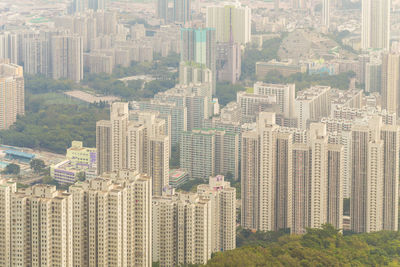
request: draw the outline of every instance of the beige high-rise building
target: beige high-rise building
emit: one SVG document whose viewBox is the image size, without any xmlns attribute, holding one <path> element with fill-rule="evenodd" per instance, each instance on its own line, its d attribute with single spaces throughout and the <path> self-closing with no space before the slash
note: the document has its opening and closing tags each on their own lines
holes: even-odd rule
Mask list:
<svg viewBox="0 0 400 267">
<path fill-rule="evenodd" d="M 242 194 L 242 225 L 247 228 L 255 229 L 265 231 L 272 231 L 275 227 L 275 172 L 276 136 L 278 127 L 275 123 L 275 113 L 261 112 L 258 117 L 256 129 L 247 133 L 243 133 L 242 138 L 242 162 L 242 187 L 244 190 Z"/>
<path fill-rule="evenodd" d="M 309 227 L 314 228 L 319 228 L 323 224 L 327 222 L 327 182 L 327 151 L 328 139 L 325 125 L 321 123 L 312 123 L 310 126 L 310 135 L 311 157 L 311 177 L 309 194 L 311 199 L 310 204 L 309 217 Z"/>
<path fill-rule="evenodd" d="M 383 230 L 398 231 L 398 197 L 399 179 L 398 181 L 399 173 L 399 161 L 398 152 L 400 149 L 400 131 L 399 126 L 389 125 L 383 125 L 381 132 L 381 138 L 384 144 L 383 174 L 384 175 L 383 186 Z"/>
<path fill-rule="evenodd" d="M 19 64 L 20 57 L 18 47 L 18 34 L 10 32 L 3 32 L 0 36 L 0 59 L 9 59 L 11 63 L 15 64 Z"/>
<path fill-rule="evenodd" d="M 381 117 L 374 117 L 367 122 L 354 124 L 352 130 L 352 192 L 350 205 L 351 207 L 351 229 L 355 232 L 363 232 L 380 231 L 383 227 L 383 186 L 383 174 L 384 146 L 383 142 L 380 138 L 382 122 Z"/>
<path fill-rule="evenodd" d="M 11 266 L 73 266 L 72 241 L 72 225 L 70 213 L 72 208 L 72 198 L 70 194 L 65 191 L 57 191 L 55 186 L 43 185 L 36 185 L 31 188 L 21 189 L 11 195 L 11 220 L 12 224 L 11 229 Z"/>
<path fill-rule="evenodd" d="M 214 177 L 209 177 L 209 184 L 202 184 L 197 187 L 197 193 L 200 196 L 211 200 L 211 232 L 212 232 L 211 236 L 212 252 L 215 253 L 215 252 L 231 250 L 236 248 L 236 189 L 230 186 L 229 182 L 224 181 L 224 176 L 219 175 Z"/>
<path fill-rule="evenodd" d="M 283 114 L 286 118 L 290 118 L 294 117 L 295 107 L 295 84 L 268 84 L 261 82 L 256 82 L 254 85 L 254 95 L 263 95 L 274 96 L 276 97 L 276 101 L 279 106 L 279 112 Z"/>
<path fill-rule="evenodd" d="M 69 192 L 56 190 L 56 186 L 44 185 L 37 185 L 24 189 L 17 189 L 16 184 L 6 180 L 0 180 L 0 193 L 1 197 L 0 208 L 3 212 L 0 221 L 0 231 L 3 237 L 0 248 L 0 261 L 2 266 L 46 266 L 50 267 L 59 266 L 71 267 L 78 266 L 151 266 L 151 179 L 147 176 L 131 171 L 121 171 L 105 174 L 101 177 L 78 183 L 70 187 Z"/>
<path fill-rule="evenodd" d="M 73 266 L 151 266 L 151 181 L 150 177 L 131 171 L 122 170 L 117 172 L 107 173 L 98 178 L 83 182 L 79 182 L 69 188 L 72 196 L 73 208 L 71 212 L 72 218 L 72 230 Z"/>
<path fill-rule="evenodd" d="M 22 67 L 14 64 L 8 64 L 9 60 L 0 60 L 0 129 L 7 129 L 16 122 L 17 116 L 25 114 L 24 93 L 24 82 L 23 71 Z"/>
<path fill-rule="evenodd" d="M 123 169 L 126 169 L 127 165 L 127 158 L 126 160 L 127 152 L 127 148 L 126 144 L 127 140 L 127 127 L 129 119 L 129 110 L 128 103 L 116 102 L 111 105 L 110 113 L 111 131 L 111 171 L 115 171 Z"/>
<path fill-rule="evenodd" d="M 0 266 L 11 266 L 11 231 L 12 227 L 11 214 L 11 210 L 12 202 L 11 204 L 12 195 L 17 191 L 17 186 L 14 182 L 3 179 L 0 180 L 0 211 L 2 215 L 0 218 L 0 236 L 2 237 L 2 241 L 0 244 Z"/>
<path fill-rule="evenodd" d="M 363 49 L 374 48 L 386 49 L 387 50 L 389 49 L 390 39 L 390 12 L 391 0 L 362 0 L 362 26 L 361 45 Z"/>
<path fill-rule="evenodd" d="M 153 195 L 161 195 L 164 187 L 168 185 L 169 181 L 169 140 L 168 136 L 164 135 L 161 135 L 150 138 L 149 143 L 149 174 L 153 179 Z"/>
<path fill-rule="evenodd" d="M 323 25 L 329 28 L 330 24 L 330 13 L 331 5 L 330 0 L 323 0 L 322 5 L 322 17 L 321 21 Z"/>
<path fill-rule="evenodd" d="M 343 189 L 344 165 L 344 149 L 343 145 L 337 144 L 328 144 L 327 149 L 327 212 L 327 216 L 326 221 L 332 225 L 337 229 L 343 229 Z"/>
<path fill-rule="evenodd" d="M 98 174 L 111 171 L 116 171 L 126 169 L 139 171 L 141 173 L 145 173 L 152 177 L 153 194 L 157 195 L 161 195 L 163 188 L 168 185 L 169 177 L 170 136 L 166 121 L 170 117 L 161 117 L 158 111 L 149 111 L 129 112 L 128 103 L 120 103 L 116 102 L 111 105 L 111 110 L 110 121 L 97 121 L 96 143 L 97 147 L 97 162 Z"/>
<path fill-rule="evenodd" d="M 292 225 L 291 232 L 298 234 L 304 234 L 309 224 L 309 210 L 311 198 L 309 197 L 310 191 L 311 155 L 309 145 L 301 143 L 295 143 L 292 148 L 293 154 L 292 158 L 293 162 L 292 169 L 293 176 L 292 187 Z"/>
<path fill-rule="evenodd" d="M 181 193 L 169 195 L 153 197 L 152 208 L 152 262 L 160 262 L 160 266 L 167 267 L 178 266 L 188 264 L 204 264 L 211 258 L 212 248 L 212 227 L 211 200 L 201 197 L 197 194 L 191 193 Z"/>
<path fill-rule="evenodd" d="M 292 177 L 292 153 L 293 138 L 291 133 L 282 132 L 278 132 L 276 136 L 276 149 L 275 154 L 276 161 L 275 178 L 276 180 L 274 185 L 276 198 L 275 199 L 275 222 L 274 229 L 288 229 L 292 227 L 292 184 L 293 186 Z"/>
<path fill-rule="evenodd" d="M 400 55 L 393 53 L 384 53 L 382 57 L 382 62 L 381 73 L 382 75 L 381 80 L 382 104 L 382 108 L 386 109 L 390 113 L 395 113 L 400 116 Z"/>
<path fill-rule="evenodd" d="M 216 29 L 216 38 L 217 42 L 228 42 L 233 41 L 241 44 L 245 44 L 251 41 L 251 9 L 247 6 L 243 6 L 238 2 L 234 2 L 232 3 L 228 3 L 221 6 L 211 6 L 207 7 L 206 22 L 207 27 Z"/>
<path fill-rule="evenodd" d="M 290 229 L 292 233 L 300 234 L 305 232 L 307 228 L 319 228 L 326 223 L 330 223 L 339 228 L 342 226 L 343 198 L 342 188 L 344 159 L 344 147 L 340 144 L 331 143 L 326 129 L 326 125 L 322 123 L 311 123 L 310 130 L 306 131 L 277 126 L 274 122 L 274 113 L 268 113 L 260 112 L 256 127 L 242 134 L 241 160 L 242 196 L 242 209 L 241 218 L 243 227 L 248 229 L 269 230 Z"/>
<path fill-rule="evenodd" d="M 238 177 L 239 163 L 239 134 L 217 129 L 197 129 L 190 132 L 184 132 L 182 136 L 180 147 L 180 161 L 181 167 L 187 170 L 190 177 L 201 179 L 206 179 L 210 176 L 231 173 L 235 179 Z"/>
<path fill-rule="evenodd" d="M 247 229 L 258 229 L 259 225 L 259 189 L 258 185 L 259 171 L 259 156 L 260 158 L 259 150 L 260 148 L 258 134 L 256 131 L 250 131 L 242 133 L 241 148 L 241 198 L 242 202 L 241 213 L 241 226 Z"/>
<path fill-rule="evenodd" d="M 97 170 L 98 174 L 102 174 L 102 173 L 111 171 L 111 141 L 110 143 L 111 137 L 111 121 L 100 120 L 96 124 L 96 148 L 97 156 L 96 154 L 97 166 Z"/>
<path fill-rule="evenodd" d="M 330 94 L 331 88 L 327 86 L 315 86 L 298 92 L 295 102 L 295 115 L 298 119 L 298 127 L 302 129 L 307 129 L 309 123 L 318 121 L 322 118 L 330 115 L 330 110 L 331 105 L 330 98 Z"/>
<path fill-rule="evenodd" d="M 52 75 L 52 79 L 66 78 L 73 81 L 78 82 L 83 79 L 83 44 L 81 36 L 71 35 L 58 35 L 52 37 L 51 42 L 51 53 Z"/>
</svg>

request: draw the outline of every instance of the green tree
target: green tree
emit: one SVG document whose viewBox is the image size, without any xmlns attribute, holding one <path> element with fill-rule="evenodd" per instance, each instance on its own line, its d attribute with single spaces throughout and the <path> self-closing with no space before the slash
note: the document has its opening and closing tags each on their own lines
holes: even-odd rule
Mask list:
<svg viewBox="0 0 400 267">
<path fill-rule="evenodd" d="M 45 184 L 51 185 L 55 185 L 57 186 L 58 184 L 59 183 L 50 176 L 46 176 L 42 178 L 42 183 Z"/>
<path fill-rule="evenodd" d="M 32 159 L 30 163 L 30 168 L 35 171 L 34 172 L 38 173 L 43 171 L 46 166 L 44 161 L 40 159 Z"/>
<path fill-rule="evenodd" d="M 82 171 L 83 172 L 79 172 L 77 175 L 78 180 L 81 181 L 85 181 L 86 179 L 86 173 Z"/>
<path fill-rule="evenodd" d="M 8 165 L 7 165 L 3 171 L 2 173 L 5 174 L 9 174 L 18 175 L 20 172 L 20 166 L 17 164 L 12 163 Z"/>
</svg>

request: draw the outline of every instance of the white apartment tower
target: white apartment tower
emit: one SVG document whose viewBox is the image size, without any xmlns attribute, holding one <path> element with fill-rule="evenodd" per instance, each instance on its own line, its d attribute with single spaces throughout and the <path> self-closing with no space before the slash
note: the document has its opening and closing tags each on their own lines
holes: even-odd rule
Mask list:
<svg viewBox="0 0 400 267">
<path fill-rule="evenodd" d="M 243 44 L 249 43 L 251 40 L 251 9 L 247 6 L 243 6 L 238 2 L 231 3 L 226 3 L 221 6 L 211 6 L 207 7 L 206 22 L 206 26 L 209 28 L 216 28 L 216 38 L 217 42 L 224 42 L 226 43 L 231 41 Z"/>
<path fill-rule="evenodd" d="M 157 195 L 161 195 L 163 188 L 168 185 L 169 173 L 170 138 L 165 117 L 160 119 L 159 113 L 155 111 L 149 111 L 129 112 L 128 103 L 122 103 L 116 102 L 111 105 L 110 121 L 98 121 L 96 125 L 96 139 L 98 174 L 111 171 L 116 171 L 126 169 L 139 171 L 141 173 L 145 173 L 152 177 L 153 194 Z"/>
<path fill-rule="evenodd" d="M 380 231 L 383 227 L 382 217 L 383 197 L 383 174 L 384 146 L 383 142 L 380 138 L 381 118 L 375 117 L 366 123 L 353 125 L 352 132 L 352 175 L 351 216 L 351 229 L 355 232 L 363 232 Z"/>
<path fill-rule="evenodd" d="M 69 188 L 69 192 L 56 190 L 56 186 L 44 185 L 37 185 L 24 189 L 17 189 L 16 184 L 7 180 L 0 180 L 0 208 L 3 212 L 0 221 L 0 231 L 3 237 L 0 248 L 0 260 L 1 266 L 28 266 L 43 267 L 64 266 L 68 267 L 77 266 L 137 266 L 148 267 L 152 265 L 151 256 L 151 180 L 148 176 L 129 171 L 120 171 L 102 175 L 102 177 L 83 182 L 79 182 Z"/>
<path fill-rule="evenodd" d="M 79 182 L 69 188 L 72 196 L 73 208 L 71 212 L 72 218 L 72 232 L 73 266 L 151 266 L 151 181 L 150 177 L 131 171 L 124 170 L 105 174 L 98 178 L 83 182 Z"/>
<path fill-rule="evenodd" d="M 12 224 L 11 231 L 11 262 L 10 266 L 73 266 L 72 241 L 72 226 L 70 212 L 72 208 L 72 198 L 70 194 L 64 191 L 57 191 L 55 186 L 43 185 L 35 185 L 33 188 L 21 189 L 11 195 L 11 220 Z"/>
<path fill-rule="evenodd" d="M 16 183 L 3 179 L 0 182 L 0 211 L 2 215 L 0 218 L 0 236 L 2 237 L 2 241 L 0 247 L 0 266 L 11 266 L 11 253 L 10 255 L 11 247 L 11 236 L 12 224 L 11 217 L 12 195 L 17 191 Z"/>
<path fill-rule="evenodd" d="M 330 24 L 330 0 L 322 0 L 322 25 L 323 25 L 329 28 Z"/>
<path fill-rule="evenodd" d="M 338 228 L 342 227 L 343 200 L 344 146 L 340 144 L 331 143 L 326 129 L 326 125 L 322 123 L 311 123 L 309 131 L 305 132 L 277 126 L 274 122 L 274 113 L 260 112 L 256 127 L 242 134 L 241 161 L 242 195 L 242 208 L 241 219 L 243 228 L 260 230 L 275 231 L 281 229 L 290 229 L 292 233 L 300 234 L 305 232 L 307 228 L 319 228 L 326 223 L 330 223 Z"/>
<path fill-rule="evenodd" d="M 81 36 L 69 35 L 58 35 L 51 38 L 51 53 L 52 75 L 52 79 L 66 78 L 73 81 L 78 82 L 83 78 L 83 44 Z"/>
<path fill-rule="evenodd" d="M 259 95 L 276 96 L 276 101 L 279 106 L 279 112 L 283 114 L 287 118 L 293 118 L 295 113 L 295 84 L 268 84 L 261 82 L 256 82 L 254 85 L 254 95 Z"/>
<path fill-rule="evenodd" d="M 22 67 L 14 64 L 9 64 L 7 60 L 0 61 L 0 129 L 7 129 L 16 122 L 17 116 L 25 114 L 24 93 L 24 82 L 23 71 Z"/>
<path fill-rule="evenodd" d="M 395 53 L 385 53 L 382 55 L 381 80 L 382 106 L 382 108 L 386 109 L 388 113 L 395 113 L 400 116 L 400 55 Z"/>
<path fill-rule="evenodd" d="M 211 201 L 193 193 L 181 193 L 177 194 L 153 197 L 152 208 L 152 261 L 156 262 L 160 262 L 160 266 L 178 266 L 188 264 L 204 264 L 211 258 L 212 248 L 211 238 L 212 234 L 211 228 L 212 224 Z"/>
<path fill-rule="evenodd" d="M 369 48 L 389 50 L 390 38 L 390 10 L 391 0 L 362 0 L 362 28 L 361 45 L 363 49 L 369 49 Z"/>
<path fill-rule="evenodd" d="M 197 193 L 200 196 L 211 200 L 211 207 L 212 219 L 211 228 L 212 236 L 211 234 L 212 251 L 213 253 L 223 251 L 231 250 L 236 248 L 236 189 L 230 186 L 229 182 L 224 181 L 224 176 L 218 174 L 217 176 L 209 178 L 209 184 L 202 184 L 197 187 Z"/>
</svg>

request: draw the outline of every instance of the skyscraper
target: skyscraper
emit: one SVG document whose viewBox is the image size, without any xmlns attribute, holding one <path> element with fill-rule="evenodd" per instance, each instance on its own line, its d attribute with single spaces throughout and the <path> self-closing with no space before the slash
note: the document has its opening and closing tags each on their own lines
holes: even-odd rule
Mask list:
<svg viewBox="0 0 400 267">
<path fill-rule="evenodd" d="M 241 218 L 241 226 L 247 229 L 259 229 L 259 197 L 259 185 L 258 187 L 260 157 L 259 148 L 260 150 L 258 134 L 256 131 L 250 131 L 242 133 L 241 148 L 241 197 L 242 201 Z"/>
<path fill-rule="evenodd" d="M 181 167 L 187 170 L 190 177 L 200 179 L 208 179 L 209 176 L 214 176 L 218 174 L 227 174 L 228 172 L 232 174 L 234 178 L 238 178 L 239 162 L 239 135 L 222 130 L 214 129 L 195 129 L 190 132 L 184 132 L 182 136 L 180 147 L 180 161 Z"/>
<path fill-rule="evenodd" d="M 390 41 L 390 0 L 362 0 L 362 36 L 361 36 L 363 49 L 374 48 L 378 48 L 388 50 Z"/>
<path fill-rule="evenodd" d="M 0 248 L 0 261 L 2 266 L 100 266 L 104 265 L 121 266 L 151 266 L 151 179 L 147 176 L 128 171 L 113 172 L 88 181 L 79 182 L 69 188 L 69 192 L 57 190 L 55 186 L 47 185 L 35 185 L 31 187 L 17 190 L 16 183 L 5 180 L 0 180 L 0 209 L 3 213 L 0 220 L 0 232 L 4 234 Z"/>
<path fill-rule="evenodd" d="M 105 172 L 122 170 L 127 169 L 151 175 L 152 179 L 152 191 L 154 195 L 161 195 L 163 188 L 168 185 L 169 169 L 170 143 L 170 136 L 166 126 L 165 118 L 160 118 L 158 112 L 154 111 L 149 111 L 129 112 L 128 103 L 115 102 L 111 106 L 110 117 L 110 121 L 98 121 L 96 126 L 97 170 L 99 175 Z"/>
<path fill-rule="evenodd" d="M 211 229 L 213 220 L 211 209 L 211 200 L 205 198 L 193 193 L 183 193 L 153 197 L 152 206 L 152 260 L 160 262 L 160 266 L 178 266 L 188 264 L 204 264 L 211 258 L 212 248 L 212 233 Z"/>
<path fill-rule="evenodd" d="M 245 44 L 251 41 L 251 9 L 247 6 L 243 6 L 238 2 L 233 3 L 228 3 L 221 6 L 211 6 L 207 7 L 206 23 L 207 27 L 214 28 L 216 29 L 216 40 L 219 42 L 228 42 L 232 41 L 241 44 Z"/>
<path fill-rule="evenodd" d="M 311 167 L 310 188 L 309 195 L 311 200 L 309 204 L 309 227 L 314 228 L 318 228 L 327 222 L 327 214 L 326 210 L 327 204 L 327 167 L 328 169 L 327 160 L 327 149 L 328 141 L 325 124 L 319 123 L 312 123 L 310 126 L 310 131 Z"/>
<path fill-rule="evenodd" d="M 383 175 L 383 230 L 398 231 L 398 200 L 398 195 L 399 179 L 398 181 L 399 173 L 399 161 L 398 152 L 400 148 L 400 133 L 399 126 L 391 125 L 383 125 L 381 133 L 381 138 L 384 144 Z"/>
<path fill-rule="evenodd" d="M 278 132 L 276 136 L 276 148 L 275 155 L 276 159 L 275 178 L 275 192 L 276 196 L 275 201 L 275 216 L 274 229 L 290 229 L 292 226 L 292 188 L 293 184 L 292 177 L 292 153 L 293 138 L 291 133 L 282 132 Z"/>
<path fill-rule="evenodd" d="M 83 44 L 81 36 L 65 35 L 58 35 L 52 37 L 51 42 L 51 53 L 52 75 L 52 79 L 66 78 L 76 82 L 79 82 L 83 77 Z"/>
<path fill-rule="evenodd" d="M 327 27 L 329 28 L 330 24 L 330 0 L 323 0 L 322 7 L 322 24 Z"/>
<path fill-rule="evenodd" d="M 327 216 L 326 221 L 331 224 L 337 229 L 343 229 L 343 198 L 344 158 L 344 147 L 339 144 L 328 144 L 327 149 L 327 197 Z"/>
<path fill-rule="evenodd" d="M 227 81 L 233 84 L 237 82 L 240 78 L 241 72 L 241 49 L 238 43 L 229 42 L 227 43 L 217 43 L 217 70 L 218 68 L 217 75 L 217 81 Z"/>
<path fill-rule="evenodd" d="M 157 0 L 157 17 L 162 19 L 163 23 L 174 22 L 183 25 L 187 25 L 192 19 L 192 0 Z M 171 1 L 173 5 L 171 9 L 170 6 Z"/>
<path fill-rule="evenodd" d="M 342 144 L 330 144 L 325 124 L 321 123 L 312 123 L 308 132 L 296 129 L 281 127 L 275 124 L 275 113 L 261 112 L 258 118 L 256 128 L 242 133 L 241 162 L 242 196 L 242 227 L 249 229 L 262 229 L 275 231 L 281 229 L 290 229 L 292 233 L 300 234 L 305 232 L 308 227 L 319 228 L 326 223 L 330 223 L 338 228 L 342 225 L 343 196 L 342 191 L 344 156 L 344 149 Z"/>
<path fill-rule="evenodd" d="M 10 253 L 11 249 L 11 239 L 12 223 L 11 218 L 12 214 L 11 210 L 12 202 L 12 195 L 17 191 L 16 183 L 3 179 L 0 182 L 0 209 L 2 216 L 0 216 L 0 234 L 2 237 L 2 245 L 0 249 L 0 265 L 5 266 L 11 266 L 11 257 Z"/>
<path fill-rule="evenodd" d="M 192 13 L 191 15 L 192 9 L 191 5 L 192 0 L 174 0 L 174 21 L 182 24 L 185 25 L 190 21 L 191 21 Z"/>
<path fill-rule="evenodd" d="M 229 182 L 224 181 L 224 176 L 218 174 L 217 176 L 209 178 L 209 184 L 202 184 L 197 187 L 197 193 L 202 197 L 206 199 L 210 199 L 212 219 L 211 228 L 211 238 L 212 252 L 215 253 L 215 252 L 231 250 L 236 248 L 236 189 L 230 186 Z"/>
<path fill-rule="evenodd" d="M 14 64 L 9 64 L 7 59 L 2 62 L 0 60 L 0 129 L 7 129 L 14 124 L 16 120 L 18 115 L 25 115 L 24 92 L 24 82 L 23 71 L 22 67 Z"/>
<path fill-rule="evenodd" d="M 293 154 L 292 161 L 293 159 L 292 171 L 293 175 L 292 188 L 293 188 L 292 195 L 292 225 L 291 232 L 294 233 L 301 234 L 305 233 L 306 229 L 309 224 L 309 210 L 311 198 L 309 197 L 310 191 L 310 187 L 311 161 L 310 157 L 311 157 L 310 149 L 308 145 L 304 143 L 295 143 L 293 146 Z"/>
<path fill-rule="evenodd" d="M 381 118 L 375 117 L 366 124 L 357 124 L 352 126 L 352 191 L 350 203 L 351 217 L 351 229 L 355 232 L 365 232 L 378 231 L 382 230 L 383 224 L 382 210 L 383 206 L 383 173 L 384 145 L 380 138 Z"/>
<path fill-rule="evenodd" d="M 168 17 L 169 10 L 168 12 L 168 0 L 157 0 L 157 17 L 163 20 L 164 23 L 168 23 L 167 22 L 169 18 Z"/>
<path fill-rule="evenodd" d="M 0 59 L 9 59 L 10 63 L 19 64 L 20 64 L 21 57 L 18 52 L 18 35 L 14 33 L 9 32 L 5 32 L 1 34 L 0 35 Z"/>
<path fill-rule="evenodd" d="M 395 113 L 400 116 L 400 55 L 393 53 L 384 53 L 382 57 L 381 78 L 382 107 L 386 109 L 390 113 Z"/>
<path fill-rule="evenodd" d="M 104 174 L 98 178 L 83 182 L 79 182 L 71 186 L 69 191 L 72 198 L 69 219 L 65 224 L 71 227 L 71 245 L 70 251 L 75 266 L 97 266 L 109 264 L 115 266 L 151 266 L 151 178 L 133 171 L 121 170 L 121 171 Z"/>
<path fill-rule="evenodd" d="M 215 93 L 216 79 L 216 33 L 215 29 L 211 28 L 196 29 L 190 28 L 181 28 L 181 61 L 188 62 L 192 62 L 197 63 L 210 69 L 212 73 L 212 87 L 213 93 Z"/>
</svg>

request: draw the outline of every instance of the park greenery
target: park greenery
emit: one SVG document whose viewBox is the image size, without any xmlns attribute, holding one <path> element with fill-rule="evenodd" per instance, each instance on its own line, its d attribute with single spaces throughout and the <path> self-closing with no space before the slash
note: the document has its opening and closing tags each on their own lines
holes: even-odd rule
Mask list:
<svg viewBox="0 0 400 267">
<path fill-rule="evenodd" d="M 326 74 L 316 75 L 309 75 L 306 73 L 296 73 L 286 77 L 282 75 L 277 71 L 271 71 L 264 77 L 264 82 L 269 83 L 279 84 L 294 83 L 296 86 L 296 91 L 302 90 L 309 87 L 314 85 L 329 86 L 343 90 L 347 90 L 349 88 L 350 80 L 355 77 L 355 73 L 351 72 L 341 73 L 337 75 L 330 75 Z"/>
<path fill-rule="evenodd" d="M 216 266 L 221 267 L 250 266 L 322 266 L 326 267 L 331 266 L 400 266 L 400 232 L 391 232 L 387 231 L 365 234 L 356 234 L 344 236 L 330 225 L 324 225 L 322 229 L 307 229 L 307 233 L 303 235 L 290 235 L 283 232 L 268 233 L 245 231 L 238 234 L 238 248 L 232 251 L 220 252 L 216 254 L 206 265 L 211 267 Z"/>
<path fill-rule="evenodd" d="M 255 66 L 256 66 L 256 62 L 263 61 L 267 62 L 273 59 L 278 59 L 278 53 L 280 46 L 282 42 L 282 38 L 275 38 L 268 40 L 264 41 L 262 49 L 260 49 L 250 46 L 246 48 L 242 57 L 241 80 L 248 80 L 255 81 L 256 77 L 255 75 L 256 71 Z"/>
<path fill-rule="evenodd" d="M 8 165 L 7 165 L 3 171 L 1 172 L 4 174 L 18 175 L 20 172 L 20 166 L 17 164 L 12 163 Z"/>
<path fill-rule="evenodd" d="M 72 89 L 77 85 L 65 80 L 54 80 L 38 76 L 27 76 L 25 83 L 25 107 L 26 105 L 25 115 L 18 118 L 16 123 L 10 129 L 0 131 L 0 141 L 2 144 L 37 149 L 43 149 L 51 152 L 60 153 L 64 153 L 73 140 L 81 140 L 88 146 L 95 146 L 95 125 L 97 120 L 107 119 L 109 115 L 108 109 L 99 108 L 98 105 L 85 105 L 80 102 L 68 99 L 58 92 L 67 91 Z"/>
<path fill-rule="evenodd" d="M 245 88 L 240 84 L 235 84 L 233 85 L 229 83 L 225 82 L 218 82 L 216 85 L 216 96 L 218 99 L 220 105 L 224 106 L 230 102 L 232 101 L 236 101 L 237 92 L 241 91 L 245 91 Z"/>
<path fill-rule="evenodd" d="M 44 171 L 46 167 L 45 162 L 43 160 L 39 159 L 32 159 L 30 162 L 30 168 L 36 173 L 40 173 Z"/>
</svg>

